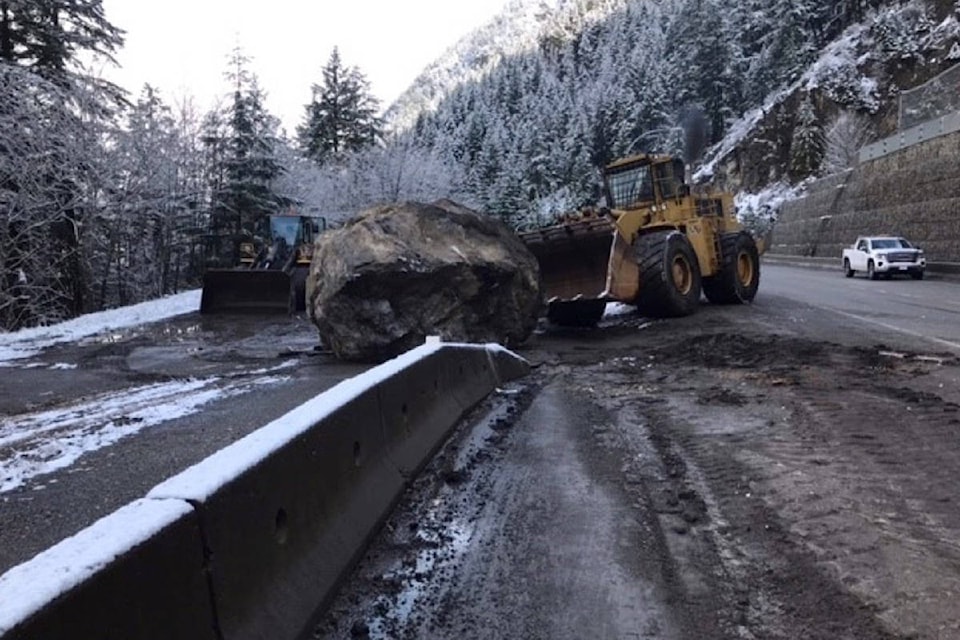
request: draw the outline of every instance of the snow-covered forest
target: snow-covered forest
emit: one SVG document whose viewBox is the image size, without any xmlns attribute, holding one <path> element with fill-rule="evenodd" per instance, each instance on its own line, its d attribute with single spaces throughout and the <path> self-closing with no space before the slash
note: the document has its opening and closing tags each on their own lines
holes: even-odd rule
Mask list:
<svg viewBox="0 0 960 640">
<path fill-rule="evenodd" d="M 201 113 L 189 99 L 172 103 L 148 85 L 132 96 L 92 75 L 81 61 L 116 54 L 124 39 L 96 0 L 1 0 L 0 5 L 0 330 L 49 323 L 90 311 L 138 302 L 197 285 L 206 266 L 233 264 L 238 238 L 261 232 L 267 215 L 293 209 L 338 221 L 376 202 L 452 198 L 520 226 L 546 223 L 555 214 L 597 201 L 599 167 L 616 157 L 643 151 L 680 154 L 706 177 L 721 177 L 744 190 L 745 216 L 763 224 L 771 212 L 745 191 L 792 188 L 811 176 L 843 168 L 856 160 L 856 147 L 890 130 L 890 110 L 899 89 L 914 86 L 960 59 L 958 0 L 515 0 L 491 23 L 468 35 L 429 68 L 399 100 L 382 113 L 362 73 L 334 50 L 313 87 L 304 87 L 304 120 L 289 139 L 266 107 L 255 63 L 238 47 L 230 57 L 220 106 Z M 737 175 L 716 176 L 729 165 Z"/>
</svg>

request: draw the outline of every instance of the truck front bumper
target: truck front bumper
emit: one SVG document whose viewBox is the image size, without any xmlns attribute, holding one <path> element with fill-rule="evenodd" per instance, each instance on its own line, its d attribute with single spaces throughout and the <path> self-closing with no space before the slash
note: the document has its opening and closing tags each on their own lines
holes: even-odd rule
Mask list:
<svg viewBox="0 0 960 640">
<path fill-rule="evenodd" d="M 926 266 L 926 260 L 922 258 L 918 261 L 914 262 L 888 262 L 880 258 L 876 263 L 875 268 L 875 272 L 880 273 L 912 273 L 924 271 Z"/>
</svg>

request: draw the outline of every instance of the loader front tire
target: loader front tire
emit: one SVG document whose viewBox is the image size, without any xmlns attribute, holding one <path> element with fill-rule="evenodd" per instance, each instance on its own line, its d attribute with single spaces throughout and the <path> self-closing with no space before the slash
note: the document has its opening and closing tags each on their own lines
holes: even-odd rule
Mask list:
<svg viewBox="0 0 960 640">
<path fill-rule="evenodd" d="M 640 286 L 636 304 L 642 314 L 652 317 L 675 317 L 689 315 L 697 310 L 701 293 L 701 279 L 698 261 L 694 251 L 686 237 L 677 230 L 644 233 L 637 239 L 634 249 L 640 273 Z"/>
<path fill-rule="evenodd" d="M 291 283 L 290 294 L 290 313 L 294 313 L 306 311 L 306 282 L 308 275 L 308 268 L 304 267 L 295 267 L 290 276 Z"/>
<path fill-rule="evenodd" d="M 557 301 L 549 303 L 547 311 L 547 320 L 554 325 L 564 327 L 577 327 L 584 328 L 596 326 L 602 318 L 607 304 L 604 300 L 590 300 L 579 300 Z"/>
<path fill-rule="evenodd" d="M 720 269 L 716 276 L 704 279 L 703 286 L 705 295 L 710 302 L 716 304 L 727 304 L 750 303 L 755 297 L 759 286 L 760 268 L 758 251 L 753 237 L 745 232 L 722 234 L 720 241 L 721 250 Z"/>
</svg>

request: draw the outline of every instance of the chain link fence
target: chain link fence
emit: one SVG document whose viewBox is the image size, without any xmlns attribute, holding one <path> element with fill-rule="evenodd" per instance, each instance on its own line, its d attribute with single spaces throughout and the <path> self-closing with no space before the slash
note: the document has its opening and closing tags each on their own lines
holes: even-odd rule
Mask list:
<svg viewBox="0 0 960 640">
<path fill-rule="evenodd" d="M 943 72 L 920 86 L 901 93 L 899 105 L 899 131 L 903 131 L 960 110 L 960 63 Z"/>
<path fill-rule="evenodd" d="M 859 152 L 859 162 L 870 161 L 918 143 L 940 136 L 960 131 L 960 63 L 948 69 L 920 86 L 901 92 L 899 103 L 899 114 L 898 131 L 893 135 L 862 147 Z"/>
</svg>

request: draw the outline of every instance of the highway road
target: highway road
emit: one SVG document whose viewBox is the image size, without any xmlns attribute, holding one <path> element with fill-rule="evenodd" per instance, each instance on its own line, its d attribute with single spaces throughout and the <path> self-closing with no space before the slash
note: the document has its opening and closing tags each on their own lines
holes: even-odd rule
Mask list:
<svg viewBox="0 0 960 640">
<path fill-rule="evenodd" d="M 570 331 L 543 327 L 518 351 L 534 365 L 534 374 L 490 398 L 464 423 L 424 471 L 334 601 L 322 610 L 305 637 L 446 638 L 902 638 L 959 639 L 960 513 L 954 493 L 960 466 L 955 440 L 960 421 L 960 288 L 953 281 L 847 279 L 838 271 L 764 265 L 760 293 L 752 306 L 704 306 L 689 318 L 651 321 L 632 312 L 609 315 L 597 329 Z M 214 319 L 191 315 L 50 349 L 0 376 L 0 461 L 61 456 L 75 440 L 91 437 L 100 444 L 46 473 L 9 476 L 0 496 L 0 572 L 147 492 L 151 487 L 366 366 L 339 363 L 316 349 L 316 332 L 304 319 Z M 192 413 L 175 414 L 188 390 L 198 396 Z M 145 417 L 162 404 L 171 418 L 152 422 Z"/>
<path fill-rule="evenodd" d="M 781 298 L 809 307 L 796 309 L 797 320 L 814 323 L 816 331 L 826 331 L 823 336 L 828 337 L 834 322 L 856 331 L 865 331 L 872 335 L 895 334 L 899 340 L 927 349 L 934 348 L 954 353 L 960 352 L 960 289 L 957 281 L 930 278 L 917 282 L 908 277 L 872 281 L 859 274 L 853 278 L 844 278 L 840 270 L 810 269 L 776 265 L 763 265 L 763 293 L 757 304 L 763 310 Z M 774 310 L 775 322 L 781 319 Z"/>
<path fill-rule="evenodd" d="M 460 427 L 392 517 L 335 600 L 304 638 L 501 638 L 822 639 L 960 639 L 960 516 L 955 489 L 960 467 L 955 437 L 960 426 L 959 287 L 946 281 L 850 281 L 837 272 L 766 265 L 758 298 L 751 306 L 718 307 L 706 304 L 692 317 L 654 322 L 631 313 L 606 318 L 597 330 L 541 330 L 520 352 L 536 366 L 533 375 Z"/>
</svg>

